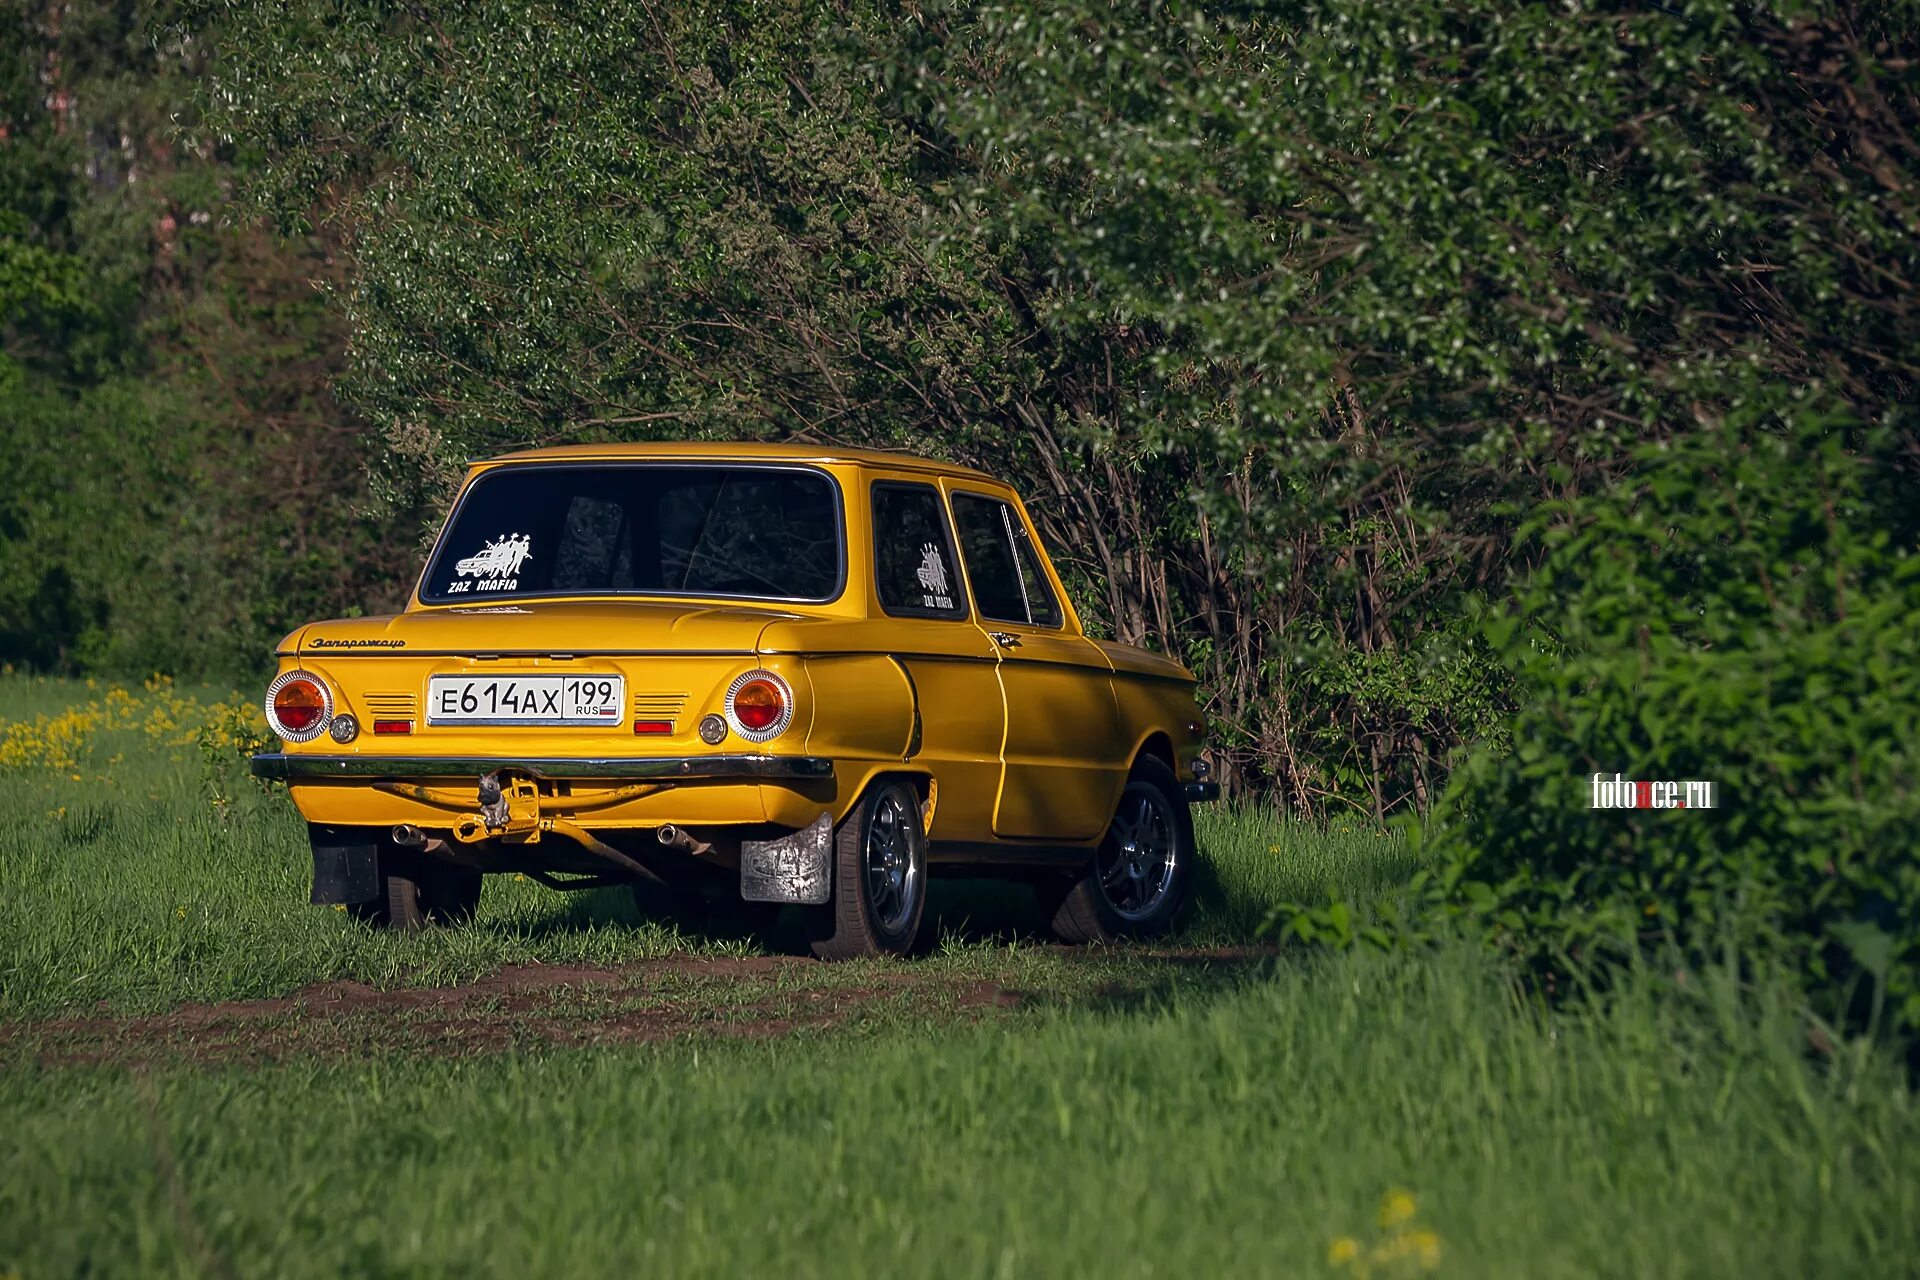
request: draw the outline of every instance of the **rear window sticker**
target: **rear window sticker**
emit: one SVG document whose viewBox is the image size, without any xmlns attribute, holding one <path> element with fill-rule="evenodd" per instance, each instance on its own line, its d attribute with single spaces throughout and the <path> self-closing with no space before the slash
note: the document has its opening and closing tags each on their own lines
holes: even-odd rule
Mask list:
<svg viewBox="0 0 1920 1280">
<path fill-rule="evenodd" d="M 486 543 L 481 551 L 458 561 L 455 566 L 456 579 L 446 588 L 448 595 L 457 593 L 513 590 L 517 585 L 519 571 L 531 554 L 531 542 L 529 534 L 508 533 Z"/>
</svg>

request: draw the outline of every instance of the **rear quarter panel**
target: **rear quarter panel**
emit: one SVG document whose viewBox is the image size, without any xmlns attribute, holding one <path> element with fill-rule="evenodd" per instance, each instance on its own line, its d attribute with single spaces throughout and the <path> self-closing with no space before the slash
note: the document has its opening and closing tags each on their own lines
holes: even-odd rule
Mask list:
<svg viewBox="0 0 1920 1280">
<path fill-rule="evenodd" d="M 834 804 L 836 819 L 850 809 L 873 779 L 884 774 L 908 775 L 933 783 L 935 804 L 929 834 L 937 840 L 981 839 L 986 832 L 993 785 L 997 779 L 1000 714 L 996 686 L 990 708 L 978 691 L 962 703 L 940 697 L 939 658 L 927 651 L 962 637 L 985 652 L 987 642 L 973 630 L 884 617 L 862 619 L 809 619 L 771 625 L 760 640 L 767 664 L 788 660 L 805 673 L 812 713 L 804 749 L 808 754 L 832 758 L 836 762 Z M 991 665 L 975 667 L 991 682 Z"/>
<path fill-rule="evenodd" d="M 1192 765 L 1204 746 L 1204 720 L 1196 699 L 1196 683 L 1192 673 L 1176 660 L 1138 647 L 1109 641 L 1096 642 L 1113 664 L 1115 692 L 1123 726 L 1132 739 L 1135 755 L 1152 748 L 1157 738 L 1163 736 L 1177 775 L 1183 780 L 1193 779 Z"/>
</svg>

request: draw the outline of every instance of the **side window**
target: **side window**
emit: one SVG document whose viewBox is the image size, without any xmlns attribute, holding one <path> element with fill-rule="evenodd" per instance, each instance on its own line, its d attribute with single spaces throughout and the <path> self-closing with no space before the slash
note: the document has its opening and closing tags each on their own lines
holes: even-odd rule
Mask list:
<svg viewBox="0 0 1920 1280">
<path fill-rule="evenodd" d="M 967 607 L 961 593 L 951 534 L 938 490 L 931 485 L 880 481 L 872 486 L 872 518 L 877 592 L 881 606 L 889 614 L 958 618 L 967 617 Z"/>
<path fill-rule="evenodd" d="M 959 492 L 953 493 L 953 507 L 976 607 L 983 619 L 1050 627 L 1060 626 L 1062 616 L 1022 524 L 1007 503 L 981 495 Z"/>
</svg>

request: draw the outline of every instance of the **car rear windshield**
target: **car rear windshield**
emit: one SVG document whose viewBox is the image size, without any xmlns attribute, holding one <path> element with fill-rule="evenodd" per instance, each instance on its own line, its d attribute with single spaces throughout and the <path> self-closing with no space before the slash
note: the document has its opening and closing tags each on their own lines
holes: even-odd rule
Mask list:
<svg viewBox="0 0 1920 1280">
<path fill-rule="evenodd" d="M 613 594 L 739 597 L 799 601 L 829 601 L 841 592 L 844 562 L 839 489 L 825 473 L 805 466 L 637 464 L 515 466 L 486 473 L 465 492 L 423 580 L 421 599 L 435 603 L 537 595 Z"/>
</svg>

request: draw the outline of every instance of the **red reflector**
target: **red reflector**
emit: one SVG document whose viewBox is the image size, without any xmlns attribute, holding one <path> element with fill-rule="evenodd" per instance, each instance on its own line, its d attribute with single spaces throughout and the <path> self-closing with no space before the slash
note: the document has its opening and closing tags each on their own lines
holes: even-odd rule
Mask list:
<svg viewBox="0 0 1920 1280">
<path fill-rule="evenodd" d="M 671 734 L 673 729 L 672 721 L 662 720 L 635 720 L 633 728 L 634 734 Z"/>
<path fill-rule="evenodd" d="M 373 725 L 374 734 L 410 734 L 414 723 L 410 720 L 374 720 Z"/>
</svg>

